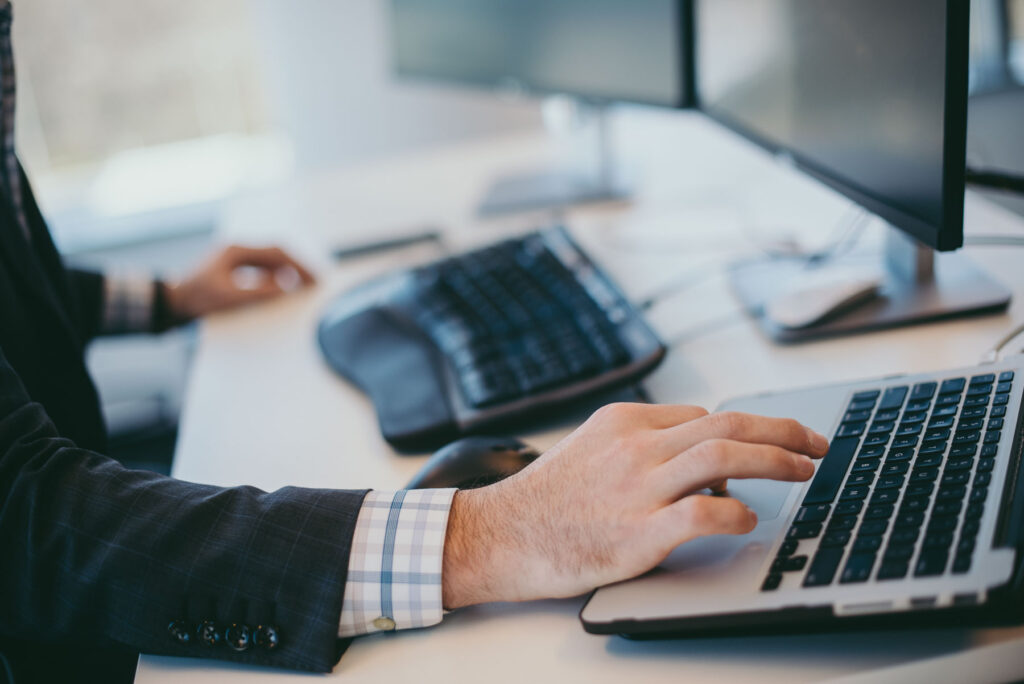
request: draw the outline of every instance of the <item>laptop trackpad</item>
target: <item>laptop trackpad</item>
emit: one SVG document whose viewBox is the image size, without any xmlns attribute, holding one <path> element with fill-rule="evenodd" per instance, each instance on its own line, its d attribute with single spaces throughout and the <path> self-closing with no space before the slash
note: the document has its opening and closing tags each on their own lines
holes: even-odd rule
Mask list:
<svg viewBox="0 0 1024 684">
<path fill-rule="evenodd" d="M 727 495 L 741 501 L 754 511 L 760 522 L 772 520 L 778 517 L 794 483 L 757 479 L 748 479 L 744 480 L 729 480 Z"/>
</svg>

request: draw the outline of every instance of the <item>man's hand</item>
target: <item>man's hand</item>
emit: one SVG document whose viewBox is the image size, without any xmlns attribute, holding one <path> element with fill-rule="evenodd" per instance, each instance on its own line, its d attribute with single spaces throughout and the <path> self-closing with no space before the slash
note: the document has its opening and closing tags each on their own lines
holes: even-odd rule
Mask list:
<svg viewBox="0 0 1024 684">
<path fill-rule="evenodd" d="M 655 567 L 677 546 L 702 535 L 748 533 L 756 526 L 756 515 L 738 500 L 695 493 L 733 478 L 764 478 L 786 481 L 807 481 L 815 471 L 810 457 L 823 457 L 829 445 L 825 438 L 794 421 L 734 413 L 709 414 L 698 407 L 614 403 L 597 411 L 585 424 L 517 475 L 485 488 L 457 492 L 451 510 L 443 560 L 443 603 L 449 609 L 489 601 L 510 601 L 573 596 L 605 584 L 633 577 Z"/>
<path fill-rule="evenodd" d="M 249 303 L 269 299 L 284 293 L 293 286 L 312 284 L 315 280 L 311 273 L 292 257 L 277 247 L 253 248 L 230 246 L 220 251 L 202 265 L 195 273 L 178 283 L 167 286 L 166 295 L 168 305 L 176 320 L 186 320 Z"/>
</svg>

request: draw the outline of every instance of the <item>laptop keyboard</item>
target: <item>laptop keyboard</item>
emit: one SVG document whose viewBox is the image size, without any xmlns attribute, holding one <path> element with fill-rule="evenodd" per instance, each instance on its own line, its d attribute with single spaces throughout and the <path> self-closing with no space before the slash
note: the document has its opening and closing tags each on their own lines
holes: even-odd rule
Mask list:
<svg viewBox="0 0 1024 684">
<path fill-rule="evenodd" d="M 763 592 L 778 589 L 786 573 L 803 573 L 803 587 L 812 587 L 902 579 L 908 576 L 926 577 L 969 572 L 1015 373 L 1008 371 L 997 374 L 986 374 L 859 392 L 852 397 L 826 457 L 822 461 L 762 586 Z M 820 540 L 812 557 L 800 548 L 815 539 Z"/>
</svg>

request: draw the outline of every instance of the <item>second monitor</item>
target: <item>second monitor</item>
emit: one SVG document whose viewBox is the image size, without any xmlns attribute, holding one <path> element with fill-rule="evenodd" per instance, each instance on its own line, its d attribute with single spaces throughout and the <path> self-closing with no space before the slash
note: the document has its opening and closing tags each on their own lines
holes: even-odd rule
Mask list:
<svg viewBox="0 0 1024 684">
<path fill-rule="evenodd" d="M 883 274 L 882 296 L 843 315 L 803 329 L 786 328 L 761 315 L 765 328 L 777 339 L 787 341 L 1005 308 L 1011 295 L 959 255 L 935 255 L 935 251 L 952 251 L 963 245 L 969 18 L 969 0 L 907 0 L 896 3 L 885 0 L 701 0 L 695 10 L 697 88 L 700 108 L 714 119 L 785 158 L 890 224 L 884 259 L 878 264 L 860 262 L 855 268 L 876 269 Z M 784 260 L 776 260 L 734 270 L 733 287 L 749 310 L 760 313 L 767 299 L 832 267 Z"/>
</svg>

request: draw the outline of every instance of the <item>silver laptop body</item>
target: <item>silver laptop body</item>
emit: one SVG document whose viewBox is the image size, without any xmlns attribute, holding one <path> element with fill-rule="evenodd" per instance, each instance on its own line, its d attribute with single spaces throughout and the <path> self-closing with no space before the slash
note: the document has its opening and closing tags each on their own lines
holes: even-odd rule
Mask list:
<svg viewBox="0 0 1024 684">
<path fill-rule="evenodd" d="M 760 518 L 750 535 L 705 537 L 680 546 L 654 572 L 595 591 L 580 613 L 587 632 L 646 637 L 772 632 L 903 624 L 941 624 L 945 621 L 1016 622 L 1020 612 L 1024 499 L 1021 467 L 1021 397 L 1024 390 L 1024 355 L 997 363 L 945 372 L 902 376 L 746 397 L 726 402 L 720 409 L 794 418 L 833 438 L 833 446 L 810 482 L 797 484 L 752 480 L 730 482 L 729 493 L 751 506 Z M 905 529 L 920 520 L 919 533 L 914 541 Z M 902 387 L 907 389 L 899 409 L 881 408 L 895 404 Z M 927 505 L 920 503 L 928 481 L 933 485 Z M 963 389 L 956 405 L 949 390 L 961 384 Z M 949 538 L 945 561 L 937 549 Z M 980 429 L 975 428 L 982 403 L 985 409 Z M 975 436 L 976 453 L 964 462 Z M 901 577 L 900 559 L 908 565 Z"/>
</svg>

